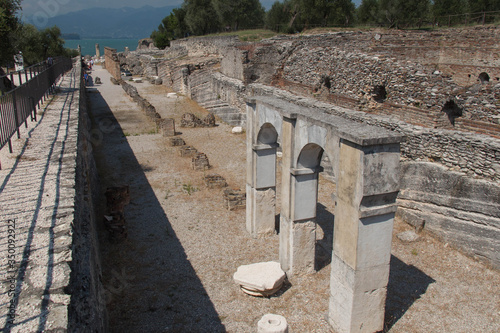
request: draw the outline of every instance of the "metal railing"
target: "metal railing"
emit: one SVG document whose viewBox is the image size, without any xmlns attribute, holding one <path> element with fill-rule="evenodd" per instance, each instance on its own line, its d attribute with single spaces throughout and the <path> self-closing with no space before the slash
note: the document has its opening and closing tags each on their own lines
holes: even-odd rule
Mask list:
<svg viewBox="0 0 500 333">
<path fill-rule="evenodd" d="M 11 74 L 11 83 L 16 74 L 19 78 L 20 85 L 0 96 L 0 150 L 8 143 L 10 152 L 12 153 L 11 137 L 17 132 L 17 137 L 20 138 L 20 134 L 19 127 L 24 123 L 27 128 L 27 120 L 31 115 L 31 120 L 36 120 L 36 111 L 43 99 L 47 98 L 49 93 L 54 87 L 54 85 L 60 75 L 72 68 L 72 60 L 69 58 L 59 58 L 54 60 L 52 66 L 45 62 L 29 67 L 22 71 Z M 21 80 L 24 76 L 24 82 Z M 5 76 L 0 78 L 2 80 Z"/>
</svg>

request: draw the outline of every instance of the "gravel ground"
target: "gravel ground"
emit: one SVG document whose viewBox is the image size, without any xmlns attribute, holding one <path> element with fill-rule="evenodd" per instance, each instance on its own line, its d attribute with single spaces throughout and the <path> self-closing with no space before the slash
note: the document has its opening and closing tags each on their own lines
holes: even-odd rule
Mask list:
<svg viewBox="0 0 500 333">
<path fill-rule="evenodd" d="M 212 169 L 204 172 L 192 170 L 190 158 L 179 157 L 177 147 L 169 147 L 167 138 L 155 133 L 154 126 L 125 94 L 120 86 L 113 86 L 106 71 L 96 67 L 92 75 L 101 77 L 103 84 L 89 89 L 93 116 L 101 139 L 95 148 L 103 191 L 107 186 L 126 184 L 130 186 L 131 202 L 125 209 L 129 238 L 119 243 L 111 242 L 103 228 L 101 234 L 101 248 L 103 255 L 103 279 L 107 293 L 107 302 L 111 332 L 255 332 L 258 320 L 266 313 L 281 314 L 287 319 L 291 332 L 332 332 L 325 319 L 328 309 L 331 242 L 333 211 L 330 196 L 335 186 L 321 177 L 318 210 L 318 271 L 312 275 L 292 278 L 275 297 L 255 298 L 242 293 L 231 278 L 239 265 L 278 259 L 278 236 L 253 240 L 245 230 L 245 210 L 228 211 L 223 208 L 222 189 L 207 189 L 203 183 L 203 174 L 216 173 L 225 177 L 230 187 L 245 189 L 245 135 L 231 135 L 231 127 L 221 123 L 215 128 L 196 129 L 176 127 L 180 137 L 208 156 Z M 452 249 L 423 232 L 417 242 L 405 243 L 394 237 L 386 309 L 386 330 L 393 332 L 500 332 L 500 274 Z M 207 112 L 185 97 L 166 98 L 166 87 L 140 83 L 135 85 L 141 96 L 149 100 L 163 117 L 174 118 L 178 127 L 182 113 L 189 112 L 203 116 Z M 396 222 L 395 234 L 410 229 L 405 223 Z"/>
</svg>

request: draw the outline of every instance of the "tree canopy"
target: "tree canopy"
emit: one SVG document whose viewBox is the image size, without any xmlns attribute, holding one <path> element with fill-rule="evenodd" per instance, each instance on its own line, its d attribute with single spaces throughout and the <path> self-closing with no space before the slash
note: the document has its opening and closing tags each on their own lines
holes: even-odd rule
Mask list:
<svg viewBox="0 0 500 333">
<path fill-rule="evenodd" d="M 15 52 L 12 41 L 13 35 L 18 28 L 19 22 L 16 16 L 16 12 L 21 9 L 20 0 L 0 0 L 0 65 L 5 65 L 8 63 L 12 62 L 12 56 Z"/>
<path fill-rule="evenodd" d="M 363 0 L 360 6 L 356 9 L 352 0 L 286 0 L 276 1 L 266 13 L 259 0 L 184 0 L 181 8 L 175 10 L 163 19 L 159 27 L 151 34 L 156 46 L 163 48 L 169 44 L 170 40 L 184 37 L 188 35 L 202 35 L 210 33 L 259 28 L 263 26 L 274 31 L 292 33 L 308 28 L 332 26 L 344 27 L 359 24 L 365 24 L 401 28 L 419 26 L 440 17 L 455 17 L 454 21 L 447 18 L 448 24 L 460 23 L 465 20 L 459 15 L 467 13 L 478 13 L 492 11 L 500 11 L 500 0 Z M 490 15 L 485 22 L 490 22 L 495 18 Z"/>
</svg>

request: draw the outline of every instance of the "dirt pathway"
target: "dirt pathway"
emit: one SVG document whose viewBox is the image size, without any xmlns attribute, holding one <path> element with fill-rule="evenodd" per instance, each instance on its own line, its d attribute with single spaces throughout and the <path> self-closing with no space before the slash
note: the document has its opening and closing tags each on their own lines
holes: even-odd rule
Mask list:
<svg viewBox="0 0 500 333">
<path fill-rule="evenodd" d="M 245 210 L 229 212 L 223 208 L 221 189 L 207 189 L 203 183 L 204 172 L 191 170 L 190 158 L 180 158 L 176 147 L 169 147 L 167 139 L 155 133 L 153 125 L 125 94 L 120 86 L 112 86 L 107 71 L 97 68 L 92 75 L 101 77 L 103 84 L 89 89 L 93 116 L 99 143 L 95 148 L 103 190 L 108 186 L 126 184 L 130 186 L 131 202 L 125 209 L 129 237 L 121 243 L 111 243 L 102 229 L 103 278 L 107 291 L 111 332 L 255 332 L 257 321 L 267 312 L 286 316 L 291 332 L 331 332 L 325 319 L 328 309 L 330 267 L 326 251 L 323 268 L 313 275 L 295 278 L 278 293 L 277 297 L 255 298 L 243 294 L 231 279 L 239 265 L 278 259 L 278 236 L 262 239 L 251 239 L 245 229 Z M 420 241 L 407 244 L 394 237 L 386 317 L 391 332 L 496 332 L 500 330 L 500 278 L 498 274 L 423 234 Z M 213 168 L 208 172 L 219 174 L 226 178 L 231 187 L 243 189 L 245 184 L 245 136 L 230 134 L 231 128 L 223 124 L 213 128 L 201 129 L 177 128 L 186 143 L 207 154 Z M 136 85 L 141 96 L 149 100 L 163 117 L 173 117 L 178 127 L 181 114 L 188 112 L 202 115 L 205 111 L 185 98 L 166 98 L 166 87 L 140 83 Z M 326 229 L 331 228 L 331 185 L 323 179 L 320 184 L 320 225 Z M 397 223 L 396 232 L 406 229 L 406 225 Z"/>
</svg>

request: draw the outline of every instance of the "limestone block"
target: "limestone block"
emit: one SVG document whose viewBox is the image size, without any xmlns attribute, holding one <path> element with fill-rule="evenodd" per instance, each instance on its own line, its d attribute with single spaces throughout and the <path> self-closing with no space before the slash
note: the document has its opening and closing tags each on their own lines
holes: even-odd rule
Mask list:
<svg viewBox="0 0 500 333">
<path fill-rule="evenodd" d="M 292 264 L 293 266 L 292 270 L 294 275 L 308 274 L 314 272 L 315 256 L 316 226 L 315 221 L 305 221 L 298 223 L 293 223 L 291 230 L 292 232 Z"/>
<path fill-rule="evenodd" d="M 286 276 L 278 262 L 265 262 L 263 263 L 259 263 L 240 266 L 234 274 L 233 278 L 236 283 L 239 284 L 243 292 L 253 296 L 264 296 L 266 297 L 274 294 L 280 289 Z"/>
<path fill-rule="evenodd" d="M 243 128 L 241 126 L 237 126 L 233 128 L 232 129 L 231 133 L 234 134 L 242 134 L 243 132 Z"/>
<path fill-rule="evenodd" d="M 175 135 L 175 122 L 173 118 L 169 118 L 165 119 L 166 118 L 162 118 L 157 121 L 157 126 L 162 135 L 166 137 Z"/>
<path fill-rule="evenodd" d="M 266 314 L 259 320 L 258 325 L 258 333 L 288 333 L 288 327 L 286 319 L 283 316 L 274 314 Z"/>
</svg>

